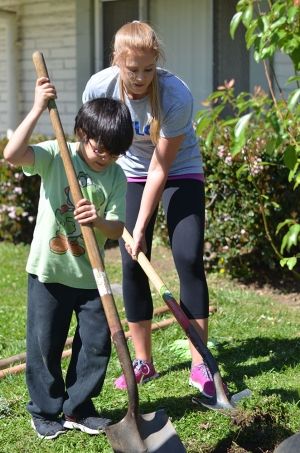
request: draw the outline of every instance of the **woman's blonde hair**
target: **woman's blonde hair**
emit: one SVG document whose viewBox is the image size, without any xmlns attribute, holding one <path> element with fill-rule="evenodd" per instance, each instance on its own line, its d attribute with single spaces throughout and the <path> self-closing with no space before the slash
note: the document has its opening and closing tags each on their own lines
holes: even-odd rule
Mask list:
<svg viewBox="0 0 300 453">
<path fill-rule="evenodd" d="M 164 54 L 161 43 L 155 32 L 150 25 L 144 22 L 137 21 L 133 21 L 122 26 L 117 32 L 115 36 L 113 50 L 112 60 L 111 64 L 115 65 L 125 58 L 128 52 L 133 49 L 145 51 L 146 50 L 153 51 L 156 63 L 160 59 L 164 59 Z M 156 144 L 159 138 L 159 134 L 161 121 L 159 89 L 158 84 L 157 71 L 155 71 L 149 94 L 150 100 L 152 118 L 150 126 L 150 137 L 153 143 Z M 125 95 L 124 84 L 120 81 L 121 85 L 120 86 L 121 98 L 124 102 Z"/>
</svg>

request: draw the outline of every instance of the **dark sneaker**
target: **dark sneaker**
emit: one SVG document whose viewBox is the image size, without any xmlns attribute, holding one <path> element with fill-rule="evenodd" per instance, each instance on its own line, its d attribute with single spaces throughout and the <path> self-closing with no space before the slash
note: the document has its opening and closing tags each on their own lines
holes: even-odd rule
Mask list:
<svg viewBox="0 0 300 453">
<path fill-rule="evenodd" d="M 63 421 L 63 426 L 68 429 L 78 429 L 84 432 L 89 434 L 94 435 L 101 433 L 105 428 L 107 426 L 111 423 L 112 420 L 95 416 L 83 418 L 78 418 L 70 416 L 65 415 Z"/>
<path fill-rule="evenodd" d="M 66 430 L 63 426 L 61 422 L 58 420 L 48 420 L 43 418 L 33 417 L 32 417 L 31 421 L 31 425 L 32 427 L 36 432 L 39 438 L 44 439 L 54 439 L 60 435 L 66 432 Z"/>
<path fill-rule="evenodd" d="M 137 384 L 142 384 L 152 379 L 159 377 L 159 375 L 156 371 L 153 364 L 150 362 L 138 359 L 133 360 L 133 366 L 135 377 Z M 123 373 L 120 377 L 115 380 L 114 384 L 117 389 L 126 390 L 127 388 L 126 379 Z"/>
</svg>

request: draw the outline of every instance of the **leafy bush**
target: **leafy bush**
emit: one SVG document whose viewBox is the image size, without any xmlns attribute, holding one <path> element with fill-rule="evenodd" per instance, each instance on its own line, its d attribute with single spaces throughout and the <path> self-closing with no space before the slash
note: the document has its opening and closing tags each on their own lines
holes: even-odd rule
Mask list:
<svg viewBox="0 0 300 453">
<path fill-rule="evenodd" d="M 270 93 L 265 93 L 257 86 L 253 93 L 234 94 L 234 80 L 225 83 L 209 96 L 204 105 L 208 108 L 199 112 L 195 117 L 196 132 L 200 139 L 205 164 L 207 205 L 206 210 L 207 223 L 206 232 L 205 256 L 207 267 L 229 272 L 234 275 L 248 275 L 264 266 L 273 269 L 279 265 L 288 267 L 296 278 L 300 278 L 299 267 L 300 249 L 299 195 L 300 177 L 300 130 L 299 126 L 300 70 L 299 0 L 275 0 L 271 2 L 258 2 L 254 0 L 238 0 L 230 26 L 230 34 L 233 39 L 237 28 L 242 23 L 245 28 L 245 43 L 248 50 L 252 47 L 255 60 L 263 62 Z M 279 87 L 271 60 L 266 63 L 278 50 L 289 57 L 295 72 L 286 81 L 296 86 L 285 99 L 283 90 Z M 155 232 L 167 242 L 166 230 L 161 208 Z M 272 80 L 273 76 L 280 94 L 279 99 L 275 96 Z"/>
<path fill-rule="evenodd" d="M 199 112 L 196 118 L 196 129 L 202 143 L 207 179 L 207 238 L 209 242 L 208 254 L 212 266 L 238 274 L 248 273 L 255 263 L 273 268 L 280 262 L 281 266 L 287 266 L 299 279 L 299 261 L 300 227 L 299 218 L 300 154 L 299 103 L 300 93 L 298 72 L 300 68 L 299 6 L 297 0 L 278 1 L 263 3 L 253 0 L 239 0 L 237 4 L 237 12 L 231 20 L 230 32 L 232 37 L 241 22 L 246 29 L 245 37 L 247 48 L 253 47 L 255 60 L 263 62 L 270 93 L 266 94 L 257 86 L 253 93 L 234 94 L 234 80 L 227 82 L 210 95 L 205 103 L 207 109 Z M 276 51 L 281 51 L 290 57 L 295 72 L 286 82 L 296 84 L 296 88 L 285 98 L 279 86 L 280 98 L 275 97 L 269 65 L 272 69 L 272 63 L 266 64 L 265 59 L 273 56 Z"/>
<path fill-rule="evenodd" d="M 0 189 L 0 241 L 6 240 L 15 243 L 23 242 L 24 243 L 30 243 L 31 241 L 35 224 L 39 197 L 40 180 L 39 176 L 26 177 L 23 173 L 21 168 L 12 166 L 3 159 L 3 151 L 8 140 L 3 138 L 0 142 Z M 47 137 L 35 135 L 32 139 L 31 143 L 36 143 L 47 139 Z"/>
<path fill-rule="evenodd" d="M 279 248 L 284 236 L 283 228 L 277 232 L 277 225 L 284 219 L 299 219 L 299 188 L 290 191 L 286 182 L 290 171 L 285 164 L 286 141 L 278 142 L 274 130 L 275 115 L 268 96 L 261 89 L 256 89 L 255 94 L 241 93 L 235 98 L 233 81 L 220 88 L 208 98 L 208 103 L 213 105 L 217 101 L 218 106 L 198 114 L 197 132 L 201 137 L 202 151 L 205 163 L 207 204 L 206 211 L 207 218 L 205 256 L 207 267 L 229 272 L 233 275 L 248 275 L 260 268 L 273 269 L 277 266 L 278 259 L 272 247 Z M 234 135 L 239 118 L 250 108 L 252 113 L 247 138 L 238 153 L 233 152 L 235 144 Z M 220 112 L 228 106 L 235 112 L 228 118 L 222 118 Z"/>
</svg>

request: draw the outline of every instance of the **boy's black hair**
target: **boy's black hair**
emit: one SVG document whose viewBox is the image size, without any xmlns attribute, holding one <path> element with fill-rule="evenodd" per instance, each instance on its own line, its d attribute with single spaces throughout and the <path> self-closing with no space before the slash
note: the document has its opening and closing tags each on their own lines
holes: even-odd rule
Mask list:
<svg viewBox="0 0 300 453">
<path fill-rule="evenodd" d="M 87 102 L 82 105 L 77 114 L 75 120 L 74 132 L 76 135 L 80 131 L 86 135 L 86 141 L 93 139 L 99 146 L 104 148 L 111 155 L 117 155 L 125 154 L 132 142 L 133 138 L 133 127 L 130 112 L 126 104 L 121 101 L 110 98 L 98 98 Z"/>
</svg>

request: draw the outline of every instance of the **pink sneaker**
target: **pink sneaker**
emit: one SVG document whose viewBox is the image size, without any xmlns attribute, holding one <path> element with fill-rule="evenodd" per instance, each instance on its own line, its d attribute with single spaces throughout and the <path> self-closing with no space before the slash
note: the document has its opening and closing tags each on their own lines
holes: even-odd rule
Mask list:
<svg viewBox="0 0 300 453">
<path fill-rule="evenodd" d="M 142 384 L 152 379 L 159 377 L 159 375 L 156 371 L 153 364 L 150 362 L 137 359 L 136 358 L 133 362 L 133 367 L 136 380 L 137 384 Z M 120 377 L 115 380 L 114 384 L 117 389 L 125 390 L 127 387 L 125 377 L 123 373 Z"/>
<path fill-rule="evenodd" d="M 195 387 L 206 397 L 211 398 L 215 395 L 215 387 L 211 373 L 209 369 L 205 363 L 202 363 L 198 365 L 192 366 L 189 380 L 189 384 Z"/>
</svg>

